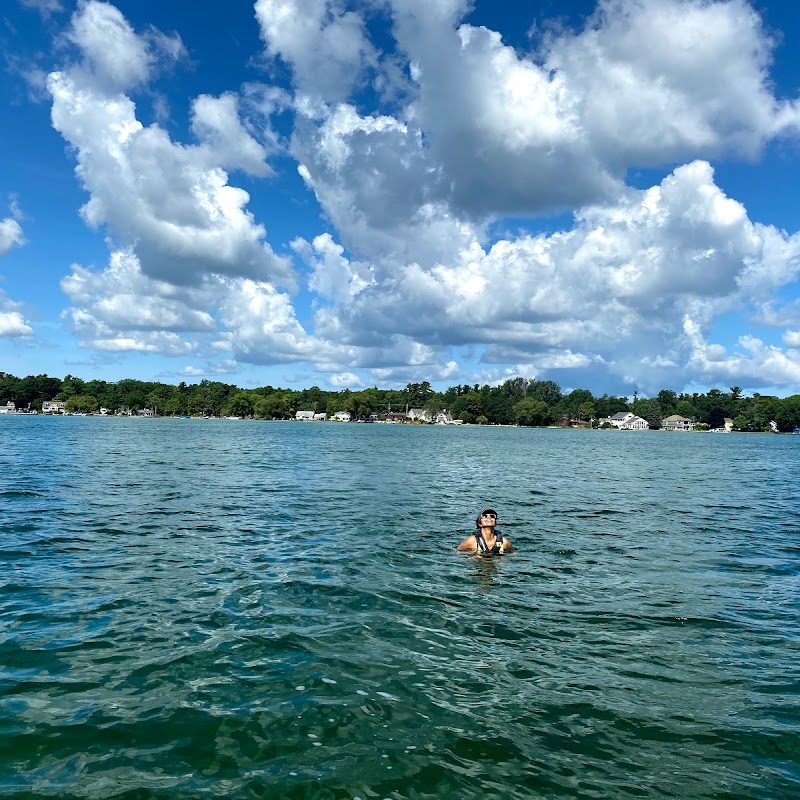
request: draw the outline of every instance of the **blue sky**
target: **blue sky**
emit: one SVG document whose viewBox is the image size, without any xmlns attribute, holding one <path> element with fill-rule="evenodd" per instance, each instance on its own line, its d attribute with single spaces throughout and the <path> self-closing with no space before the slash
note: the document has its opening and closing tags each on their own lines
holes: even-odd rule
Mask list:
<svg viewBox="0 0 800 800">
<path fill-rule="evenodd" d="M 392 387 L 426 379 L 439 388 L 458 383 L 495 383 L 515 375 L 556 380 L 564 387 L 627 394 L 737 387 L 782 396 L 800 392 L 800 244 L 796 196 L 800 168 L 800 12 L 789 2 L 642 0 L 562 3 L 463 2 L 459 0 L 267 0 L 230 4 L 192 2 L 8 0 L 0 12 L 4 76 L 0 90 L 0 369 L 19 375 L 43 373 L 115 380 L 128 377 L 175 382 L 214 378 L 244 386 Z"/>
</svg>

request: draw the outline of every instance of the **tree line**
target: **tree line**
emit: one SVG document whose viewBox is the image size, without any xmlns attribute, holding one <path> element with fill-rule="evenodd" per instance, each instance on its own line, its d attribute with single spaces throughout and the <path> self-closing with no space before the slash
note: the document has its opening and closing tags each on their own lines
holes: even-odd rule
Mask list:
<svg viewBox="0 0 800 800">
<path fill-rule="evenodd" d="M 43 400 L 66 401 L 68 411 L 92 413 L 102 407 L 115 414 L 149 408 L 159 415 L 239 416 L 266 419 L 290 419 L 301 409 L 331 415 L 340 411 L 350 412 L 353 419 L 422 407 L 434 418 L 442 410 L 467 423 L 543 426 L 578 420 L 598 422 L 618 412 L 629 411 L 647 420 L 651 428 L 658 429 L 665 417 L 677 414 L 694 421 L 699 426 L 722 427 L 724 418 L 731 418 L 737 431 L 768 431 L 773 420 L 781 432 L 800 427 L 800 394 L 783 398 L 755 393 L 747 398 L 739 387 L 691 394 L 662 390 L 652 397 L 594 396 L 587 388 L 564 393 L 557 382 L 516 377 L 497 385 L 455 385 L 439 393 L 427 382 L 406 384 L 406 388 L 327 391 L 315 386 L 300 390 L 266 387 L 245 390 L 219 381 L 203 380 L 196 384 L 170 384 L 132 379 L 109 382 L 101 380 L 85 381 L 69 374 L 63 379 L 41 375 L 19 378 L 0 371 L 0 403 L 13 402 L 18 409 L 41 410 Z"/>
</svg>

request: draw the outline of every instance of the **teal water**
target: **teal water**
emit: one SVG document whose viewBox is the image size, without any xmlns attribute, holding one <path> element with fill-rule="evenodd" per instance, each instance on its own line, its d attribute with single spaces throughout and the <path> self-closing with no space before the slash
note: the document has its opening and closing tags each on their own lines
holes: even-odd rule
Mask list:
<svg viewBox="0 0 800 800">
<path fill-rule="evenodd" d="M 0 796 L 27 798 L 548 798 L 800 798 L 800 437 L 147 419 L 16 417 L 0 419 Z M 485 505 L 494 505 L 518 552 L 485 562 L 453 550 Z"/>
</svg>

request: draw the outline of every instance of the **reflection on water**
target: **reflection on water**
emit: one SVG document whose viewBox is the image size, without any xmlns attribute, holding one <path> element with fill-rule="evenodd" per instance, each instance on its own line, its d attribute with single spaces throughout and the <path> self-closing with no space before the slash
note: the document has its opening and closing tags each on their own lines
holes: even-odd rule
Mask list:
<svg viewBox="0 0 800 800">
<path fill-rule="evenodd" d="M 793 485 L 799 458 L 792 437 L 623 434 L 583 431 L 33 417 L 0 419 L 0 620 L 0 792 L 8 796 L 40 797 L 533 798 L 793 798 L 800 795 L 800 717 L 797 701 L 799 503 L 793 493 L 765 489 Z M 494 506 L 517 550 L 490 560 L 454 551 L 486 505 Z"/>
</svg>

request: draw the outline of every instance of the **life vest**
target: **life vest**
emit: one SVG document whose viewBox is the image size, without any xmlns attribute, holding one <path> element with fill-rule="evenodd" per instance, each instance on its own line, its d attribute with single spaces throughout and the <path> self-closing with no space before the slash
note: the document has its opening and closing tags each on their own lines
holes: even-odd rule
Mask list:
<svg viewBox="0 0 800 800">
<path fill-rule="evenodd" d="M 494 545 L 490 548 L 484 538 L 481 531 L 477 529 L 475 536 L 477 547 L 477 552 L 488 557 L 505 553 L 505 544 L 503 536 L 500 532 L 495 532 L 496 539 Z"/>
</svg>

